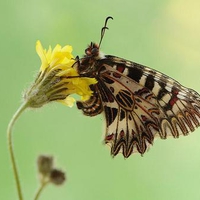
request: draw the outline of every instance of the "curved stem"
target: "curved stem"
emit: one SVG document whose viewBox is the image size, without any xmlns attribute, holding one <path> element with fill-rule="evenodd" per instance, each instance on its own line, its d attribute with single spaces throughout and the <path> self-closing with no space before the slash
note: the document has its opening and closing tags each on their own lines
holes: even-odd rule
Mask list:
<svg viewBox="0 0 200 200">
<path fill-rule="evenodd" d="M 41 185 L 36 194 L 34 200 L 38 200 L 38 198 L 45 187 L 50 181 L 45 181 L 47 182 L 42 182 Z"/>
<path fill-rule="evenodd" d="M 16 164 L 14 153 L 12 139 L 12 131 L 14 124 L 22 112 L 28 107 L 28 103 L 26 102 L 24 102 L 19 108 L 13 116 L 8 126 L 7 131 L 8 147 L 11 159 L 12 166 L 15 180 L 16 182 L 16 184 L 18 195 L 19 200 L 23 200 L 23 199 L 20 183 L 19 177 Z"/>
</svg>

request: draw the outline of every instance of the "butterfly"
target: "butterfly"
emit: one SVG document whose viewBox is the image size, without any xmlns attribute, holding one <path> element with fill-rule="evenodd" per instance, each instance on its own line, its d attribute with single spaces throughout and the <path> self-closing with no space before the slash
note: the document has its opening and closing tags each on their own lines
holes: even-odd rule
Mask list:
<svg viewBox="0 0 200 200">
<path fill-rule="evenodd" d="M 114 18 L 108 17 L 105 21 L 105 25 L 102 29 L 101 34 L 101 38 L 99 45 L 92 42 L 85 51 L 84 57 L 80 59 L 78 58 L 76 63 L 79 75 L 83 77 L 92 77 L 97 79 L 97 84 L 91 86 L 93 94 L 88 101 L 77 101 L 77 107 L 83 111 L 83 114 L 91 117 L 103 113 L 106 121 L 106 128 L 104 142 L 110 145 L 111 149 L 111 155 L 116 156 L 120 151 L 125 158 L 129 157 L 132 153 L 139 152 L 142 156 L 153 143 L 155 137 L 158 136 L 162 139 L 166 139 L 170 135 L 177 139 L 181 135 L 188 135 L 189 132 L 193 132 L 196 127 L 200 126 L 200 95 L 193 90 L 183 86 L 175 80 L 155 70 L 137 63 L 114 56 L 108 55 L 104 55 L 100 50 L 100 45 L 106 29 L 108 20 Z"/>
</svg>

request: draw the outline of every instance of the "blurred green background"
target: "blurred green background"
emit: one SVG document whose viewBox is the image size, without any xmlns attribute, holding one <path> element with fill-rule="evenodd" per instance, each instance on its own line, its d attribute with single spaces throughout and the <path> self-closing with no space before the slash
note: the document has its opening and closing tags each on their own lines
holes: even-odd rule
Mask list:
<svg viewBox="0 0 200 200">
<path fill-rule="evenodd" d="M 50 45 L 54 46 L 58 43 L 62 45 L 71 44 L 74 49 L 74 55 L 82 56 L 86 45 L 93 41 L 99 42 L 100 30 L 107 16 L 112 15 L 114 20 L 109 22 L 109 30 L 103 39 L 102 50 L 107 54 L 116 55 L 154 68 L 174 78 L 186 86 L 200 92 L 200 0 L 194 0 L 122 0 L 104 0 L 88 1 L 76 0 L 72 1 L 62 0 L 55 1 L 49 0 L 19 0 L 13 1 L 0 1 L 0 19 L 1 25 L 0 36 L 1 76 L 0 80 L 1 94 L 0 103 L 1 109 L 0 120 L 0 200 L 13 200 L 17 198 L 9 156 L 7 149 L 6 132 L 7 125 L 12 115 L 21 103 L 21 95 L 34 79 L 40 66 L 40 61 L 35 51 L 35 42 L 39 39 L 46 48 Z M 36 173 L 36 159 L 39 154 L 48 154 L 56 156 L 57 166 L 66 171 L 67 175 L 67 181 L 64 186 L 60 187 L 49 185 L 43 193 L 40 199 L 49 200 L 61 199 L 70 200 L 127 200 L 131 199 L 138 200 L 200 200 L 200 128 L 187 137 L 181 137 L 177 140 L 172 138 L 165 140 L 156 139 L 154 145 L 143 157 L 135 154 L 125 160 L 122 155 L 112 158 L 108 147 L 102 144 L 104 129 L 104 120 L 102 116 L 92 118 L 86 117 L 75 107 L 69 108 L 57 103 L 53 103 L 40 109 L 27 111 L 21 116 L 14 129 L 14 147 L 20 174 L 25 199 L 31 199 L 38 187 L 38 179 Z"/>
</svg>

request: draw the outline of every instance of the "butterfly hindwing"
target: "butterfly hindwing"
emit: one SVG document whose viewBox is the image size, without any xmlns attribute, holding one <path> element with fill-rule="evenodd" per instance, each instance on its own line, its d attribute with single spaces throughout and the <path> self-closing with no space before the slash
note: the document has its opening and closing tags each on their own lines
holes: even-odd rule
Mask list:
<svg viewBox="0 0 200 200">
<path fill-rule="evenodd" d="M 100 73 L 98 84 L 99 92 L 100 96 L 101 94 L 103 108 L 104 110 L 106 121 L 106 131 L 105 142 L 111 144 L 111 152 L 114 156 L 120 151 L 122 151 L 124 156 L 127 157 L 134 151 L 137 151 L 143 154 L 149 144 L 152 144 L 155 134 L 159 131 L 157 126 L 158 122 L 157 118 L 160 118 L 156 115 L 161 115 L 158 109 L 155 105 L 155 99 L 152 93 L 148 90 L 139 95 L 136 93 L 141 91 L 143 87 L 136 83 L 131 79 L 116 70 L 112 67 L 108 65 L 104 64 L 102 68 L 106 69 Z"/>
</svg>

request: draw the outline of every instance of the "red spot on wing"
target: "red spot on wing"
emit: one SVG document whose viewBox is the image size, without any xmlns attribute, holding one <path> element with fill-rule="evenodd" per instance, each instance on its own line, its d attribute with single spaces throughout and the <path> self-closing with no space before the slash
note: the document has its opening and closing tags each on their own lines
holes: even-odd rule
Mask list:
<svg viewBox="0 0 200 200">
<path fill-rule="evenodd" d="M 120 136 L 123 137 L 124 137 L 125 134 L 124 131 L 125 130 L 121 130 L 120 132 Z"/>
<path fill-rule="evenodd" d="M 172 95 L 173 95 L 169 102 L 170 106 L 173 106 L 175 104 L 178 99 L 177 94 L 178 96 L 179 91 L 175 89 L 172 91 Z"/>
<path fill-rule="evenodd" d="M 147 121 L 147 117 L 143 115 L 141 115 L 143 121 Z"/>
<path fill-rule="evenodd" d="M 115 72 L 113 74 L 114 77 L 118 78 L 122 77 L 121 76 L 119 73 Z"/>
<path fill-rule="evenodd" d="M 113 139 L 114 138 L 114 134 L 113 133 L 111 134 L 106 136 L 105 141 L 109 141 Z"/>
<path fill-rule="evenodd" d="M 170 106 L 173 106 L 176 102 L 178 99 L 175 95 L 174 98 L 173 96 L 169 102 Z"/>
<path fill-rule="evenodd" d="M 117 70 L 121 73 L 123 73 L 125 69 L 125 66 L 121 65 L 117 65 Z"/>
</svg>

